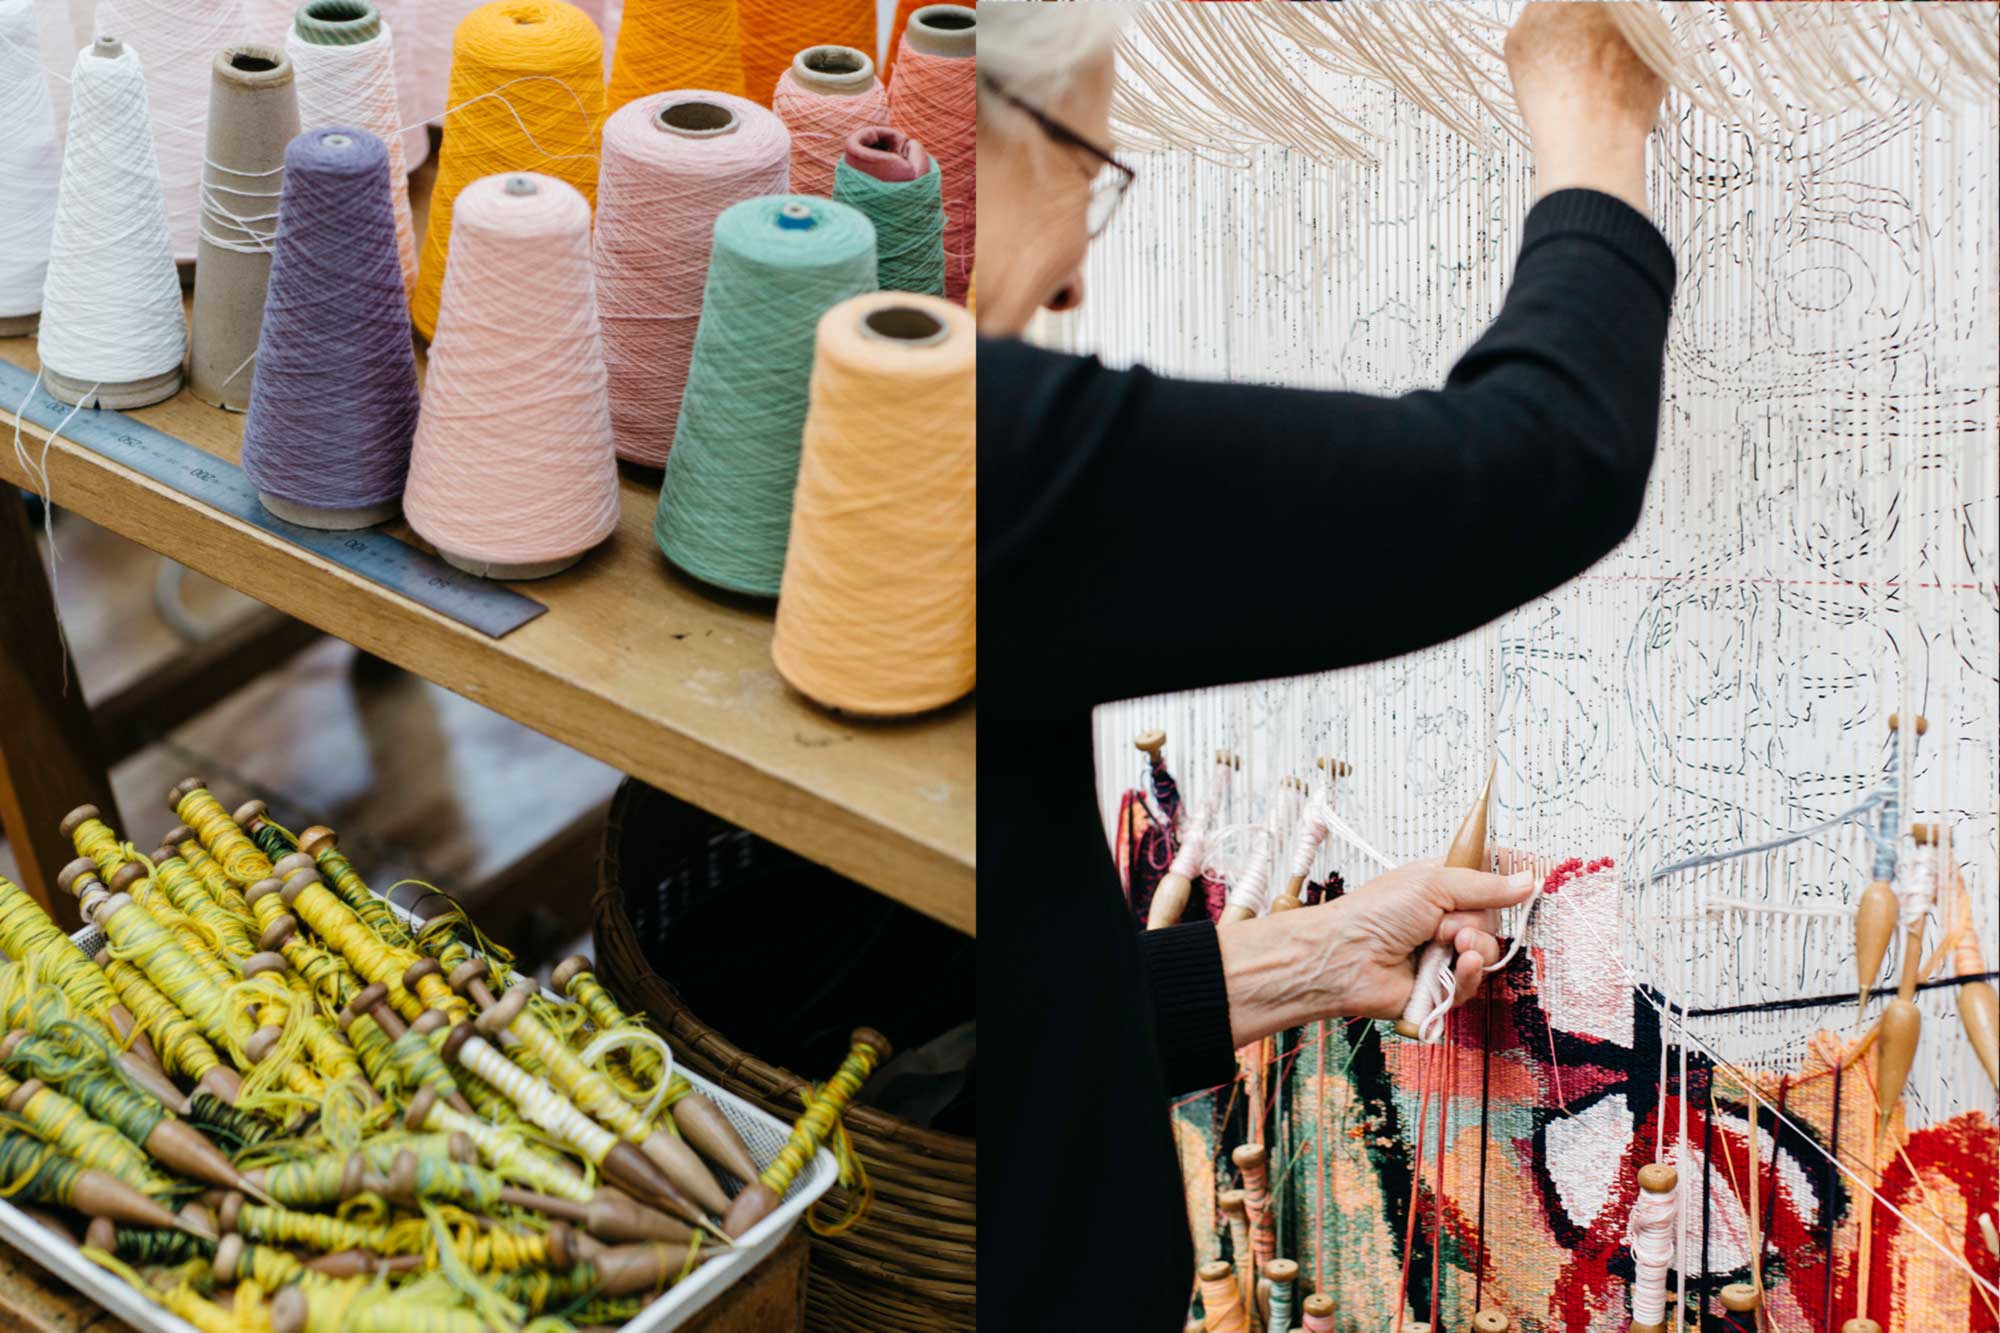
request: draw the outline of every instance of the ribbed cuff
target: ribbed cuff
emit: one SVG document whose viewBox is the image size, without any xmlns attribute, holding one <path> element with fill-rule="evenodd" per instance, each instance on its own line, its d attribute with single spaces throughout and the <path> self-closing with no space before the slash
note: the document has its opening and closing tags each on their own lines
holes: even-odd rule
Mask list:
<svg viewBox="0 0 2000 1333">
<path fill-rule="evenodd" d="M 1663 234 L 1650 219 L 1617 197 L 1592 189 L 1572 188 L 1553 192 L 1534 205 L 1526 218 L 1517 268 L 1537 246 L 1554 239 L 1577 237 L 1599 242 L 1632 264 L 1656 290 L 1664 306 L 1670 307 L 1677 274 L 1676 260 Z"/>
<path fill-rule="evenodd" d="M 1157 1044 L 1166 1087 L 1176 1093 L 1216 1086 L 1234 1077 L 1236 1071 L 1226 985 L 1214 923 L 1204 921 L 1145 931 L 1141 936 L 1151 986 Z"/>
</svg>

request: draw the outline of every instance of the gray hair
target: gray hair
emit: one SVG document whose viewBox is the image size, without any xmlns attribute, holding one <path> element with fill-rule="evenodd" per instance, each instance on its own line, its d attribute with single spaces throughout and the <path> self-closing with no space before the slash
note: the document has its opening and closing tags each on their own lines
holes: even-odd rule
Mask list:
<svg viewBox="0 0 2000 1333">
<path fill-rule="evenodd" d="M 1059 102 L 1078 74 L 1115 46 L 1136 6 L 1099 0 L 1082 3 L 1046 3 L 986 0 L 978 5 L 978 59 L 981 73 L 1038 110 Z M 989 94 L 982 82 L 979 111 L 983 123 L 1013 128 L 1019 114 Z"/>
</svg>

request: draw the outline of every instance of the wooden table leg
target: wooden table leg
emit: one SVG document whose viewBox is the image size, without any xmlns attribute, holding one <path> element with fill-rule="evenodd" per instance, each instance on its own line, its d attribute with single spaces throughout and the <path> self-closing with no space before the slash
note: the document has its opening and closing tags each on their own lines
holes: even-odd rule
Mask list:
<svg viewBox="0 0 2000 1333">
<path fill-rule="evenodd" d="M 0 820 L 21 872 L 21 885 L 48 909 L 66 930 L 80 924 L 73 898 L 55 891 L 54 875 L 75 853 L 57 831 L 62 817 L 79 803 L 96 803 L 112 827 L 122 827 L 76 670 L 58 630 L 53 600 L 23 503 L 12 487 L 0 487 Z"/>
</svg>

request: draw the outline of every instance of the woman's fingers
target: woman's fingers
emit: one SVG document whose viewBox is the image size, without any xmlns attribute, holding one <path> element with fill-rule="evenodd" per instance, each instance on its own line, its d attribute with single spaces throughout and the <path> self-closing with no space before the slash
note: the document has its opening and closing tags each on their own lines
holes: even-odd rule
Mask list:
<svg viewBox="0 0 2000 1333">
<path fill-rule="evenodd" d="M 1491 965 L 1499 959 L 1501 948 L 1497 938 L 1487 931 L 1473 927 L 1463 927 L 1454 932 L 1448 941 L 1459 954 L 1477 954 L 1481 969 Z"/>
<path fill-rule="evenodd" d="M 1522 870 L 1506 876 L 1477 870 L 1448 867 L 1436 867 L 1425 870 L 1427 880 L 1450 899 L 1449 910 L 1482 910 L 1512 906 L 1524 901 L 1533 892 L 1534 876 L 1533 870 Z"/>
<path fill-rule="evenodd" d="M 1456 944 L 1457 938 L 1468 929 L 1490 936 L 1497 934 L 1499 923 L 1497 911 L 1487 910 L 1471 912 L 1453 912 L 1445 915 L 1433 937 L 1437 942 L 1452 945 L 1456 948 L 1463 947 Z"/>
<path fill-rule="evenodd" d="M 1478 990 L 1482 977 L 1482 955 L 1476 950 L 1460 952 L 1456 960 L 1454 1006 L 1465 1004 Z"/>
</svg>

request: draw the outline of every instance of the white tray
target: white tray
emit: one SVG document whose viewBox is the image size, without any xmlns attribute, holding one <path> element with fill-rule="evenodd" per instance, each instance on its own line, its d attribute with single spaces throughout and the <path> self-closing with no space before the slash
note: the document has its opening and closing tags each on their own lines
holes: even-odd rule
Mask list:
<svg viewBox="0 0 2000 1333">
<path fill-rule="evenodd" d="M 664 1333 L 677 1328 L 761 1263 L 836 1179 L 838 1169 L 830 1153 L 821 1148 L 795 1179 L 777 1209 L 738 1239 L 731 1250 L 703 1264 L 622 1326 L 628 1333 Z M 64 1243 L 7 1201 L 0 1198 L 0 1235 L 48 1270 L 137 1329 L 155 1333 L 198 1333 L 193 1326 L 143 1297 L 121 1279 L 83 1258 L 76 1246 Z M 675 1066 L 679 1072 L 712 1100 L 738 1131 L 760 1169 L 770 1164 L 789 1137 L 792 1127 L 692 1071 Z M 104 940 L 95 927 L 86 927 L 71 936 L 88 957 L 94 955 Z M 392 901 L 390 907 L 408 924 L 415 918 Z M 732 1178 L 717 1170 L 726 1192 Z M 544 990 L 551 1000 L 562 998 Z"/>
</svg>

